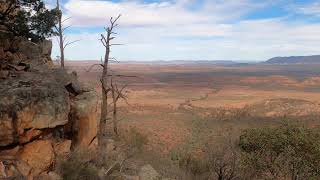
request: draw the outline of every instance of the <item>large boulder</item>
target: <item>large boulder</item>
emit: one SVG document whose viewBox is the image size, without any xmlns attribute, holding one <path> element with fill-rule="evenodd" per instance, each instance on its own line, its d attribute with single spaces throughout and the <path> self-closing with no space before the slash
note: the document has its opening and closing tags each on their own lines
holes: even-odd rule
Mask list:
<svg viewBox="0 0 320 180">
<path fill-rule="evenodd" d="M 67 79 L 66 73 L 61 70 L 46 70 L 46 72 L 24 72 L 14 79 L 14 81 L 9 79 L 0 83 L 0 146 L 5 146 L 19 142 L 19 137 L 30 129 L 40 129 L 53 128 L 57 126 L 66 124 L 68 121 L 68 117 L 70 109 L 70 105 L 69 94 L 63 85 L 66 83 Z M 27 141 L 23 141 L 24 144 Z"/>
<path fill-rule="evenodd" d="M 73 147 L 76 148 L 88 148 L 93 141 L 94 143 L 94 140 L 97 134 L 98 130 L 99 121 L 98 120 L 98 108 L 97 103 L 98 101 L 96 92 L 92 91 L 90 92 L 85 92 L 81 94 L 76 96 L 72 105 L 71 108 L 72 129 L 73 133 Z"/>
<path fill-rule="evenodd" d="M 28 168 L 24 168 L 25 169 L 23 173 L 24 176 L 31 175 L 31 176 L 35 176 L 39 175 L 43 172 L 47 171 L 54 161 L 55 156 L 51 141 L 49 140 L 37 140 L 25 145 L 25 146 L 22 151 L 18 156 L 19 160 L 23 163 L 27 163 L 21 167 L 30 167 L 29 171 Z M 22 171 L 23 168 L 18 167 L 19 171 Z"/>
<path fill-rule="evenodd" d="M 21 63 L 27 64 L 31 67 L 37 69 L 42 68 L 42 66 L 52 63 L 51 56 L 52 42 L 48 40 L 44 40 L 40 42 L 36 43 L 30 41 L 25 38 L 15 36 L 10 32 L 4 30 L 0 30 L 0 64 L 4 64 L 17 65 Z M 0 70 L 4 68 L 0 68 Z"/>
<path fill-rule="evenodd" d="M 30 41 L 20 41 L 20 43 L 18 43 L 18 51 L 16 52 L 23 54 L 28 58 L 27 62 L 33 66 L 37 66 L 45 64 L 49 61 L 51 61 L 50 56 L 51 56 L 52 42 L 47 40 L 44 40 L 44 41 L 37 43 L 37 44 Z"/>
</svg>

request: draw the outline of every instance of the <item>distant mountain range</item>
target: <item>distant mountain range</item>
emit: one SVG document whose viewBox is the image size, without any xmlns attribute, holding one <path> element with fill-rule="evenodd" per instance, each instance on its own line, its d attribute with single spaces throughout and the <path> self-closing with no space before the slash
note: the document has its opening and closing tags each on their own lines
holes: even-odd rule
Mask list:
<svg viewBox="0 0 320 180">
<path fill-rule="evenodd" d="M 142 61 L 139 60 L 135 61 L 134 60 L 128 61 L 120 61 L 121 64 L 150 64 L 171 65 L 212 65 L 233 66 L 243 66 L 251 64 L 320 64 L 320 55 L 314 55 L 310 56 L 301 56 L 279 57 L 275 57 L 270 59 L 266 61 L 257 61 L 251 62 L 253 61 L 239 60 L 235 61 L 231 60 L 162 60 Z M 76 61 L 72 60 L 74 61 L 68 61 L 65 63 L 71 63 L 72 65 L 79 64 L 85 65 L 94 64 L 98 64 L 101 62 L 99 61 L 88 60 L 86 61 Z"/>
<path fill-rule="evenodd" d="M 263 63 L 272 64 L 320 64 L 320 55 L 314 55 L 312 56 L 299 56 L 281 57 L 275 57 L 268 60 Z"/>
<path fill-rule="evenodd" d="M 320 64 L 320 55 L 313 55 L 311 56 L 300 56 L 280 57 L 275 57 L 263 62 L 254 61 L 254 62 L 250 61 L 240 60 L 235 61 L 231 60 L 170 60 L 166 61 L 164 60 L 144 61 L 121 61 L 121 63 L 126 63 L 147 64 L 164 64 L 171 65 L 178 64 L 176 65 L 184 64 L 189 65 L 187 64 L 194 65 L 196 64 L 201 65 L 207 65 L 205 64 L 212 65 L 213 65 L 235 66 L 253 64 L 261 64 L 259 63 L 266 64 Z"/>
</svg>

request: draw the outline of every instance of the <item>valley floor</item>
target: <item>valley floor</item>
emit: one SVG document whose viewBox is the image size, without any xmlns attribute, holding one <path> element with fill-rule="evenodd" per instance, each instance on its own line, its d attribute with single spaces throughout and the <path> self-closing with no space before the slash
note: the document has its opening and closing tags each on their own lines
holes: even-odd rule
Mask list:
<svg viewBox="0 0 320 180">
<path fill-rule="evenodd" d="M 258 65 L 253 65 L 234 67 L 210 65 L 206 66 L 196 65 L 156 65 L 134 64 L 117 64 L 112 66 L 113 72 L 120 74 L 131 75 L 136 77 L 118 79 L 119 84 L 128 85 L 126 92 L 128 103 L 121 101 L 119 116 L 121 133 L 126 133 L 132 128 L 136 128 L 148 137 L 148 142 L 146 147 L 147 152 L 141 158 L 150 163 L 160 171 L 169 171 L 164 167 L 159 167 L 158 157 L 163 157 L 164 161 L 174 163 L 180 151 L 190 151 L 200 154 L 205 144 L 209 141 L 214 141 L 227 134 L 235 138 L 245 129 L 250 128 L 280 125 L 285 120 L 292 120 L 308 126 L 316 127 L 320 126 L 320 75 L 317 71 L 320 67 L 305 65 L 296 66 Z M 93 84 L 99 92 L 100 88 L 98 79 L 100 71 L 96 69 L 90 72 L 84 70 L 89 66 L 78 63 L 69 64 L 71 70 L 76 70 L 81 80 Z M 172 172 L 163 172 L 167 174 L 176 172 L 172 169 Z"/>
</svg>

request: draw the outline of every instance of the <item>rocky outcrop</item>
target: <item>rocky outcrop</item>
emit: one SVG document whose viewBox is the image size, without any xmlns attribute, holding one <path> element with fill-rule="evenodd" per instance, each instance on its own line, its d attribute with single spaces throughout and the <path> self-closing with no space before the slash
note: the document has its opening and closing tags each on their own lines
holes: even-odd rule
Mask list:
<svg viewBox="0 0 320 180">
<path fill-rule="evenodd" d="M 1 63 L 0 69 L 4 70 L 9 70 L 13 69 L 18 66 L 22 66 L 27 65 L 29 69 L 29 67 L 41 69 L 43 65 L 45 65 L 52 61 L 50 55 L 51 57 L 52 42 L 47 40 L 38 43 L 34 43 L 25 39 L 25 38 L 15 36 L 11 33 L 6 31 L 0 30 L 0 60 L 1 58 L 0 65 Z"/>
<path fill-rule="evenodd" d="M 48 173 L 52 168 L 58 157 L 67 157 L 72 148 L 94 148 L 98 127 L 98 122 L 97 95 L 93 88 L 89 88 L 79 83 L 75 73 L 70 74 L 63 70 L 57 67 L 53 67 L 51 61 L 51 51 L 52 43 L 49 41 L 34 43 L 20 37 L 15 37 L 11 34 L 0 30 L 0 178 L 18 176 L 32 177 L 39 176 L 53 179 L 57 178 L 54 174 Z"/>
<path fill-rule="evenodd" d="M 98 109 L 97 105 L 98 101 L 96 93 L 91 91 L 92 92 L 87 92 L 83 93 L 80 95 L 76 96 L 74 101 L 71 107 L 71 118 L 74 122 L 73 123 L 72 132 L 73 130 L 73 142 L 74 142 L 73 146 L 76 148 L 81 148 L 90 146 L 91 144 L 94 140 L 97 134 L 99 122 L 98 121 Z"/>
<path fill-rule="evenodd" d="M 61 70 L 47 70 L 47 72 L 21 72 L 13 81 L 9 79 L 1 83 L 0 90 L 0 94 L 2 95 L 0 103 L 0 146 L 5 146 L 19 142 L 21 138 L 26 137 L 21 135 L 29 133 L 27 131 L 31 129 L 37 129 L 54 128 L 60 125 L 64 125 L 68 122 L 68 118 L 70 107 L 69 93 L 64 89 L 63 82 L 58 78 L 63 78 Z"/>
</svg>

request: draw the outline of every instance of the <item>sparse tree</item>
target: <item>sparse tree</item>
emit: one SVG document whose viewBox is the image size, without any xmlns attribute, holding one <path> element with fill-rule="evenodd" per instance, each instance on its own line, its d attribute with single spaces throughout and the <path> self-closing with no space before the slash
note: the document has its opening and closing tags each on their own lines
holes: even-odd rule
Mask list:
<svg viewBox="0 0 320 180">
<path fill-rule="evenodd" d="M 224 141 L 224 142 L 211 145 L 207 144 L 206 151 L 210 175 L 210 177 L 215 179 L 222 180 L 231 180 L 238 179 L 239 177 L 240 154 L 237 151 L 236 147 L 231 143 L 233 142 Z"/>
<path fill-rule="evenodd" d="M 106 32 L 106 36 L 103 34 L 101 34 L 101 42 L 105 48 L 105 54 L 103 62 L 101 65 L 103 68 L 103 70 L 100 81 L 101 81 L 102 93 L 101 115 L 100 119 L 98 135 L 98 139 L 99 149 L 100 153 L 102 153 L 102 162 L 104 162 L 106 157 L 106 148 L 107 144 L 106 137 L 107 134 L 106 129 L 106 125 L 108 110 L 108 94 L 111 89 L 111 88 L 108 82 L 108 76 L 109 78 L 108 69 L 110 57 L 110 48 L 115 44 L 111 44 L 111 42 L 115 37 L 112 35 L 117 33 L 114 32 L 114 28 L 118 26 L 117 22 L 121 16 L 120 14 L 117 18 L 111 18 L 109 27 L 105 28 Z"/>
<path fill-rule="evenodd" d="M 57 0 L 56 3 L 57 3 L 57 7 L 56 8 L 58 12 L 57 14 L 58 20 L 57 26 L 55 26 L 56 33 L 58 36 L 59 45 L 60 53 L 60 64 L 63 69 L 65 65 L 65 48 L 70 45 L 74 43 L 79 41 L 80 40 L 76 40 L 71 42 L 66 42 L 67 36 L 66 38 L 65 34 L 64 34 L 67 29 L 71 27 L 72 26 L 68 26 L 64 27 L 63 23 L 69 19 L 71 18 L 67 18 L 63 20 L 63 16 L 62 11 L 60 7 L 60 0 Z"/>
</svg>

